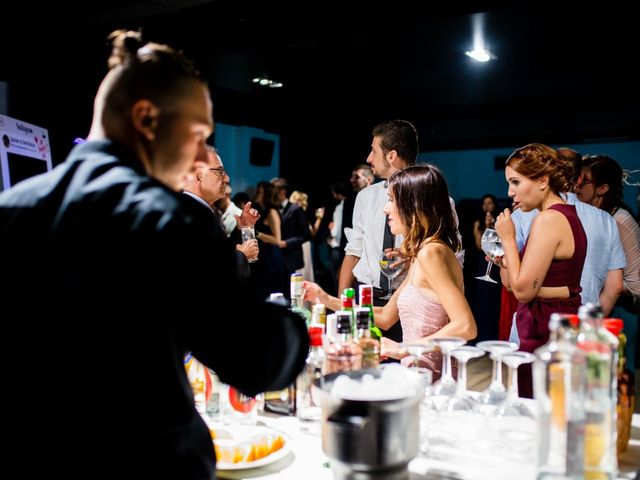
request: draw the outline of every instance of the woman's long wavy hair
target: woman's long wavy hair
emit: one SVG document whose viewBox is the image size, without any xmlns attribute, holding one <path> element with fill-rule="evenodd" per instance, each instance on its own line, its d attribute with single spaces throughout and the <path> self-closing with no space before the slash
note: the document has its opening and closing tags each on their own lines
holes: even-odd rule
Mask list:
<svg viewBox="0 0 640 480">
<path fill-rule="evenodd" d="M 422 246 L 432 241 L 439 240 L 449 246 L 454 253 L 461 249 L 454 215 L 450 203 L 447 183 L 439 169 L 432 164 L 419 164 L 396 172 L 389 178 L 389 185 L 395 201 L 397 210 L 408 228 L 408 233 L 405 237 L 402 246 L 402 253 L 410 257 L 415 257 Z"/>
</svg>

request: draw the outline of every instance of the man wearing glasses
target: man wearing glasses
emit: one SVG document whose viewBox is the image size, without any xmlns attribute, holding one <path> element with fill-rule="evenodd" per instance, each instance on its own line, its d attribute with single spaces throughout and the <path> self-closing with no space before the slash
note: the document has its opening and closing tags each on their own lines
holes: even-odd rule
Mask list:
<svg viewBox="0 0 640 480">
<path fill-rule="evenodd" d="M 198 159 L 203 162 L 203 166 L 197 168 L 194 176 L 186 185 L 183 192 L 188 199 L 188 203 L 198 204 L 207 209 L 220 223 L 221 219 L 213 207 L 214 203 L 225 197 L 225 191 L 230 179 L 225 170 L 220 157 L 215 148 L 207 145 L 203 151 L 199 153 Z M 259 252 L 257 240 L 249 240 L 243 243 L 241 241 L 240 232 L 237 228 L 230 237 L 231 241 L 235 243 L 238 272 L 238 277 L 242 279 L 247 278 L 250 273 L 248 259 L 257 258 Z M 251 201 L 244 206 L 241 216 L 236 216 L 238 227 L 245 226 L 254 226 L 259 217 L 258 212 L 251 207 Z"/>
</svg>

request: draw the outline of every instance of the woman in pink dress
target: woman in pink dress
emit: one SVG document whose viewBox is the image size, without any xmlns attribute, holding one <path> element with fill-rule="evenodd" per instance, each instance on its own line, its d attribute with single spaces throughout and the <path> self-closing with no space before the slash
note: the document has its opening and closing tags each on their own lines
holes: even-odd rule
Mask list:
<svg viewBox="0 0 640 480">
<path fill-rule="evenodd" d="M 385 330 L 400 320 L 403 330 L 403 342 L 426 343 L 432 338 L 457 336 L 469 340 L 476 336 L 476 324 L 463 292 L 463 272 L 455 253 L 461 249 L 446 182 L 438 168 L 428 164 L 421 164 L 398 171 L 390 177 L 388 189 L 389 201 L 384 209 L 392 234 L 405 236 L 400 252 L 409 264 L 408 275 L 384 307 L 374 307 L 375 324 Z M 332 297 L 311 282 L 305 282 L 306 293 L 305 299 L 322 302 L 332 309 L 340 309 L 340 299 Z M 434 371 L 434 381 L 441 376 L 441 354 L 434 352 L 422 355 L 420 364 Z M 382 338 L 381 355 L 385 357 L 400 358 L 407 356 L 392 339 Z M 402 359 L 403 363 L 410 359 Z"/>
</svg>

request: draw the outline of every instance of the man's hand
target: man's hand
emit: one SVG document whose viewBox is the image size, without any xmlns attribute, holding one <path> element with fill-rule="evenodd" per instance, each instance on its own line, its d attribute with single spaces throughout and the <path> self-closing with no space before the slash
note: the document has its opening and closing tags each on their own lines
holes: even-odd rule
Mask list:
<svg viewBox="0 0 640 480">
<path fill-rule="evenodd" d="M 260 216 L 257 210 L 251 207 L 251 202 L 247 202 L 244 206 L 242 210 L 242 214 L 240 216 L 234 215 L 237 221 L 237 228 L 247 227 L 245 226 L 253 227 L 257 221 L 260 217 Z"/>
<path fill-rule="evenodd" d="M 250 239 L 241 244 L 236 244 L 236 250 L 244 254 L 248 260 L 257 259 L 259 252 L 258 242 L 254 239 Z"/>
</svg>

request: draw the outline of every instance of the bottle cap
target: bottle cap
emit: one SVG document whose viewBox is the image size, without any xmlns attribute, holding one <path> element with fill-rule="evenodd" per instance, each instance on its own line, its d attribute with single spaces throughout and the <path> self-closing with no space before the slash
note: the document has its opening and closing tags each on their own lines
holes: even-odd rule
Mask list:
<svg viewBox="0 0 640 480">
<path fill-rule="evenodd" d="M 606 329 L 610 332 L 616 336 L 619 336 L 624 327 L 624 323 L 622 319 L 616 318 L 608 318 L 603 320 L 603 324 Z"/>
<path fill-rule="evenodd" d="M 313 346 L 322 346 L 322 340 L 323 328 L 321 327 L 310 327 L 309 329 L 310 345 Z"/>
</svg>

